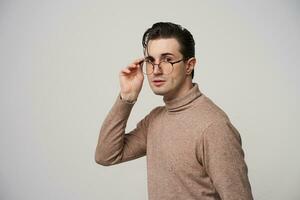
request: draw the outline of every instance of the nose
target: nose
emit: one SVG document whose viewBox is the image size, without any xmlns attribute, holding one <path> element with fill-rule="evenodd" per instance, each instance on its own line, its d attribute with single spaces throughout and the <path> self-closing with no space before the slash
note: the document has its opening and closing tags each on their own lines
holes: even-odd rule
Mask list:
<svg viewBox="0 0 300 200">
<path fill-rule="evenodd" d="M 160 64 L 153 64 L 153 73 L 154 75 L 161 74 L 162 74 L 162 70 L 160 66 L 158 65 Z"/>
</svg>

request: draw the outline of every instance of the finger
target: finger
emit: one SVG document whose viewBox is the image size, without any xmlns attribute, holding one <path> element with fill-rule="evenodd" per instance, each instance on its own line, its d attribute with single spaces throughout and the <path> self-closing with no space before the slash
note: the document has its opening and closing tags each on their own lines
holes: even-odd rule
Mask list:
<svg viewBox="0 0 300 200">
<path fill-rule="evenodd" d="M 128 65 L 128 69 L 133 72 L 138 71 L 136 70 L 141 70 L 142 69 L 141 65 L 137 64 L 133 64 L 129 66 Z"/>
<path fill-rule="evenodd" d="M 131 71 L 129 69 L 125 68 L 126 69 L 122 69 L 120 73 L 122 75 L 127 75 L 131 73 Z"/>
<path fill-rule="evenodd" d="M 121 72 L 121 73 L 125 75 L 126 74 L 127 75 L 137 70 L 138 68 L 136 65 L 132 64 L 128 66 L 127 67 L 122 69 Z"/>
<path fill-rule="evenodd" d="M 144 58 L 140 58 L 138 59 L 137 59 L 132 63 L 125 68 L 122 69 L 120 73 L 122 74 L 120 75 L 126 75 L 130 74 L 130 73 L 140 69 L 142 62 L 143 64 Z"/>
<path fill-rule="evenodd" d="M 127 66 L 128 69 L 133 70 L 139 67 L 137 64 L 129 64 L 131 65 Z"/>
<path fill-rule="evenodd" d="M 144 60 L 144 58 L 140 58 L 135 60 L 134 59 L 133 64 L 141 64 Z"/>
</svg>

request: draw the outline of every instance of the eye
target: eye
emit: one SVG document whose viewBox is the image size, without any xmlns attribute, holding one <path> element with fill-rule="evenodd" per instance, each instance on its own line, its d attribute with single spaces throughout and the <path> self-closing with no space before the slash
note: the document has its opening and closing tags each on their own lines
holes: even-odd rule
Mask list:
<svg viewBox="0 0 300 200">
<path fill-rule="evenodd" d="M 145 59 L 144 62 L 151 63 L 152 63 L 151 59 L 147 58 L 149 59 Z"/>
<path fill-rule="evenodd" d="M 162 61 L 164 61 L 171 62 L 172 60 L 173 59 L 169 57 L 165 57 Z"/>
</svg>

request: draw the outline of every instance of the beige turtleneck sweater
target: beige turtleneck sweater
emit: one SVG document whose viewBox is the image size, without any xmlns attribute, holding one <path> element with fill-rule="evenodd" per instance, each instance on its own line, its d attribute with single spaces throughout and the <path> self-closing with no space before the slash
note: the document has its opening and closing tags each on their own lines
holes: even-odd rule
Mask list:
<svg viewBox="0 0 300 200">
<path fill-rule="evenodd" d="M 241 139 L 237 129 L 233 126 L 228 117 L 223 111 L 206 96 L 200 92 L 198 85 L 195 83 L 192 89 L 183 97 L 169 101 L 165 101 L 165 106 L 157 107 L 151 111 L 148 115 L 137 124 L 136 128 L 125 135 L 125 127 L 133 105 L 125 102 L 118 97 L 116 101 L 102 125 L 96 150 L 95 158 L 97 163 L 105 166 L 112 165 L 138 158 L 146 155 L 147 161 L 148 191 L 149 200 L 215 200 L 219 199 L 226 200 L 249 200 L 253 199 L 250 185 L 247 173 L 247 166 L 244 160 L 244 153 L 241 146 Z"/>
</svg>

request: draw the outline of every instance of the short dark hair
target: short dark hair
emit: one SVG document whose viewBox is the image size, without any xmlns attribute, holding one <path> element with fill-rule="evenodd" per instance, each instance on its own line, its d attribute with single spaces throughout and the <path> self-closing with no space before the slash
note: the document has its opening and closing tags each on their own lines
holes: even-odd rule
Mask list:
<svg viewBox="0 0 300 200">
<path fill-rule="evenodd" d="M 147 47 L 149 41 L 152 40 L 162 38 L 174 38 L 179 42 L 180 46 L 180 52 L 183 56 L 183 58 L 185 61 L 195 56 L 195 42 L 193 37 L 191 33 L 186 29 L 180 25 L 169 22 L 159 22 L 154 24 L 153 23 L 152 27 L 148 28 L 145 32 L 142 39 L 142 43 L 144 50 L 144 54 Z M 194 75 L 194 69 L 191 74 L 193 79 Z"/>
</svg>

